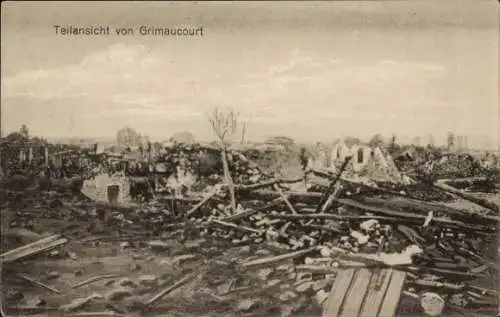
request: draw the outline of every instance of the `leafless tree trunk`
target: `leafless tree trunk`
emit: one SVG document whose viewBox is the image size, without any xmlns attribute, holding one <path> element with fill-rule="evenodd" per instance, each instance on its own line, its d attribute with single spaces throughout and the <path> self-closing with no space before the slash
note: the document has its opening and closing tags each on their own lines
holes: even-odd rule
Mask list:
<svg viewBox="0 0 500 317">
<path fill-rule="evenodd" d="M 226 137 L 234 135 L 237 130 L 237 114 L 232 110 L 224 112 L 216 108 L 210 116 L 209 119 L 212 129 L 216 135 L 218 139 L 221 152 L 221 157 L 223 165 L 225 183 L 229 188 L 231 199 L 231 205 L 233 213 L 236 209 L 236 203 L 234 185 L 230 173 L 228 161 L 227 156 L 227 142 Z"/>
<path fill-rule="evenodd" d="M 244 144 L 245 140 L 245 136 L 247 127 L 247 122 L 244 122 L 243 125 L 242 129 L 241 144 Z"/>
</svg>

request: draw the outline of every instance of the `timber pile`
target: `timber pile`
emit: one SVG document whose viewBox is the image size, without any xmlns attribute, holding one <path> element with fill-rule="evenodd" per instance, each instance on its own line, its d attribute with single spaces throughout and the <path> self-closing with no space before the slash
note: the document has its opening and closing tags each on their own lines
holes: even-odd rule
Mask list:
<svg viewBox="0 0 500 317">
<path fill-rule="evenodd" d="M 177 166 L 182 166 L 182 169 L 199 176 L 200 180 L 208 182 L 212 178 L 218 179 L 223 173 L 223 167 L 220 161 L 220 149 L 207 145 L 196 144 L 188 145 L 177 144 L 172 147 L 168 148 L 166 153 L 158 157 L 157 162 L 164 164 L 164 169 L 166 174 L 174 174 L 177 170 Z M 245 156 L 236 151 L 228 151 L 227 158 L 231 176 L 234 182 L 240 184 L 252 184 L 264 180 L 269 177 L 248 160 Z"/>
<path fill-rule="evenodd" d="M 168 309 L 186 314 L 185 310 L 196 302 L 217 311 L 235 307 L 236 312 L 259 316 L 279 313 L 283 316 L 297 314 L 312 314 L 322 310 L 339 270 L 351 268 L 395 268 L 408 274 L 403 293 L 409 298 L 420 300 L 423 310 L 429 310 L 427 298 L 433 294 L 446 303 L 447 309 L 474 311 L 484 315 L 496 310 L 498 296 L 495 290 L 478 286 L 476 280 L 494 279 L 498 274 L 496 238 L 500 217 L 495 211 L 474 212 L 432 204 L 391 189 L 371 188 L 343 180 L 340 175 L 349 161 L 345 162 L 338 175 L 322 175 L 327 184 L 317 187 L 317 191 L 292 191 L 288 185 L 303 182 L 303 178 L 295 179 L 277 179 L 261 171 L 257 166 L 236 153 L 230 158 L 236 196 L 237 208 L 231 208 L 228 186 L 220 184 L 206 186 L 203 191 L 183 197 L 163 196 L 135 209 L 117 207 L 112 210 L 108 224 L 123 236 L 129 236 L 129 244 L 150 239 L 146 246 L 152 250 L 163 250 L 172 248 L 170 241 L 177 237 L 184 242 L 186 253 L 178 256 L 172 260 L 184 277 L 172 280 L 155 293 L 159 286 L 145 290 L 146 298 L 139 302 L 124 302 L 119 305 L 120 311 L 146 310 L 159 303 L 161 298 L 188 284 L 194 293 L 192 302 L 171 301 Z M 86 204 L 72 206 L 74 213 L 86 217 L 93 216 Z M 52 244 L 66 243 L 59 237 L 51 237 Z M 6 255 L 17 261 L 25 256 L 17 250 L 18 256 Z M 34 247 L 41 253 L 45 246 Z"/>
<path fill-rule="evenodd" d="M 168 228 L 173 235 L 175 231 L 185 239 L 202 238 L 208 241 L 225 241 L 227 247 L 245 247 L 258 245 L 281 255 L 261 258 L 239 263 L 246 270 L 256 268 L 264 271 L 265 280 L 274 274 L 283 274 L 295 277 L 300 272 L 311 274 L 304 289 L 304 295 L 314 293 L 318 305 L 322 305 L 334 280 L 335 272 L 342 268 L 359 267 L 394 267 L 407 272 L 407 284 L 404 291 L 410 298 L 418 298 L 430 292 L 437 295 L 451 308 L 479 309 L 483 312 L 490 310 L 497 305 L 496 291 L 476 286 L 474 280 L 487 279 L 497 276 L 496 251 L 492 253 L 487 247 L 495 245 L 500 216 L 493 211 L 475 212 L 447 207 L 423 201 L 380 188 L 369 196 L 360 184 L 356 190 L 353 184 L 336 177 L 325 176 L 330 184 L 320 192 L 300 192 L 288 190 L 287 184 L 300 182 L 304 179 L 271 179 L 266 176 L 266 181 L 235 185 L 238 207 L 233 211 L 228 200 L 227 186 L 221 185 L 209 188 L 205 193 L 197 197 L 187 197 L 182 201 L 187 206 L 180 221 L 174 224 L 169 212 L 161 212 L 160 231 Z M 287 298 L 284 302 L 297 299 L 302 294 L 296 283 L 306 283 L 296 280 L 280 287 L 280 294 Z M 255 308 L 253 299 L 245 309 Z M 155 219 L 142 214 L 140 219 Z M 392 195 L 398 199 L 387 199 Z"/>
<path fill-rule="evenodd" d="M 435 159 L 426 161 L 423 168 L 429 169 L 434 178 L 470 177 L 481 176 L 488 172 L 482 168 L 479 161 L 468 154 L 447 154 Z"/>
</svg>

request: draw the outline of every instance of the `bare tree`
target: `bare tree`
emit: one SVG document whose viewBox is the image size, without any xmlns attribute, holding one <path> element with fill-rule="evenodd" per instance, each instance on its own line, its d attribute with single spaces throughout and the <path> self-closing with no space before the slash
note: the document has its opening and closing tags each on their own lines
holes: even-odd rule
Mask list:
<svg viewBox="0 0 500 317">
<path fill-rule="evenodd" d="M 247 128 L 248 122 L 243 122 L 242 130 L 241 135 L 241 144 L 244 144 L 245 142 L 245 136 Z"/>
<path fill-rule="evenodd" d="M 227 155 L 228 138 L 232 136 L 237 132 L 238 124 L 238 114 L 233 110 L 222 111 L 221 109 L 215 108 L 213 112 L 209 117 L 209 121 L 212 129 L 216 136 L 221 150 L 221 157 L 223 165 L 225 182 L 229 187 L 231 198 L 231 205 L 233 212 L 236 210 L 236 202 L 233 182 L 230 174 Z"/>
<path fill-rule="evenodd" d="M 383 137 L 379 134 L 376 134 L 370 139 L 369 144 L 374 147 L 383 146 L 384 142 L 384 141 Z"/>
<path fill-rule="evenodd" d="M 394 134 L 393 134 L 390 139 L 387 146 L 388 151 L 393 154 L 397 151 L 398 151 L 400 147 L 397 142 L 397 136 Z"/>
<path fill-rule="evenodd" d="M 397 145 L 397 135 L 393 134 L 390 139 L 389 142 L 389 146 L 393 146 L 393 147 Z"/>
<path fill-rule="evenodd" d="M 123 148 L 138 146 L 141 142 L 141 137 L 139 133 L 133 129 L 129 127 L 125 127 L 117 132 L 117 141 L 118 147 Z"/>
<path fill-rule="evenodd" d="M 212 129 L 216 135 L 219 142 L 226 144 L 227 138 L 233 136 L 237 132 L 238 124 L 237 120 L 239 115 L 233 110 L 226 110 L 226 111 L 216 108 L 215 108 L 213 112 L 209 117 L 209 119 Z"/>
<path fill-rule="evenodd" d="M 21 128 L 20 129 L 20 134 L 25 138 L 29 138 L 29 130 L 27 126 L 28 125 L 22 124 Z"/>
<path fill-rule="evenodd" d="M 361 143 L 361 140 L 359 138 L 350 136 L 348 136 L 344 138 L 343 141 L 348 147 L 350 147 L 354 145 L 357 145 Z"/>
<path fill-rule="evenodd" d="M 447 137 L 447 149 L 450 150 L 454 147 L 455 147 L 456 142 L 456 138 L 454 133 L 452 132 L 448 132 Z"/>
<path fill-rule="evenodd" d="M 427 144 L 429 148 L 431 148 L 435 146 L 435 141 L 433 135 L 429 135 L 428 138 L 428 144 Z"/>
<path fill-rule="evenodd" d="M 248 117 L 244 120 L 243 121 L 240 117 L 241 129 L 241 144 L 244 144 L 246 141 L 247 134 L 248 130 L 248 126 L 251 124 L 252 118 L 250 117 Z"/>
</svg>

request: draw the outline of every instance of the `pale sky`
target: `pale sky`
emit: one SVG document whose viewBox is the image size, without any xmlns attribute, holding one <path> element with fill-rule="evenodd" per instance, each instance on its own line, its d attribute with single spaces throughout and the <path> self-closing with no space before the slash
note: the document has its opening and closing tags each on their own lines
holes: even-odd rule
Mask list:
<svg viewBox="0 0 500 317">
<path fill-rule="evenodd" d="M 249 139 L 261 139 L 271 135 L 286 135 L 302 141 L 331 141 L 340 136 L 350 135 L 366 138 L 376 133 L 388 136 L 394 133 L 407 140 L 419 135 L 425 143 L 428 135 L 433 134 L 437 144 L 442 142 L 448 130 L 468 137 L 469 146 L 493 146 L 499 143 L 499 13 L 497 1 L 455 1 L 365 1 L 249 3 L 69 3 L 3 2 L 1 26 L 2 68 L 2 130 L 9 133 L 26 123 L 33 134 L 49 137 L 114 137 L 118 129 L 129 126 L 154 139 L 166 139 L 174 133 L 186 130 L 203 140 L 213 138 L 206 115 L 215 107 L 233 108 L 250 121 L 247 135 Z M 203 37 L 182 38 L 142 36 L 64 36 L 55 34 L 54 24 L 81 26 L 137 27 L 147 25 L 157 27 L 204 26 Z"/>
</svg>

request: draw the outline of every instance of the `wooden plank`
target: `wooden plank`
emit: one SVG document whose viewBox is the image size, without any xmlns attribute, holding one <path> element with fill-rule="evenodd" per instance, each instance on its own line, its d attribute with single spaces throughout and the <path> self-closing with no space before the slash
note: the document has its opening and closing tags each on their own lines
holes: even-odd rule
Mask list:
<svg viewBox="0 0 500 317">
<path fill-rule="evenodd" d="M 302 181 L 303 179 L 301 176 L 300 178 L 288 179 L 275 179 L 267 181 L 260 183 L 249 185 L 235 185 L 235 189 L 239 191 L 250 191 L 259 189 L 267 187 L 273 187 L 276 185 L 283 184 L 281 183 L 290 184 L 297 183 Z"/>
<path fill-rule="evenodd" d="M 412 214 L 407 212 L 397 211 L 392 210 L 385 208 L 368 205 L 351 199 L 342 198 L 335 200 L 340 204 L 354 208 L 377 214 L 380 214 L 403 219 L 410 221 L 419 222 L 424 223 L 427 217 L 423 215 L 417 214 Z M 494 230 L 492 226 L 488 227 L 488 226 L 466 223 L 461 221 L 443 218 L 444 217 L 436 217 L 431 220 L 434 225 L 439 225 L 443 227 L 448 227 L 461 228 L 469 230 L 473 230 L 488 231 Z"/>
<path fill-rule="evenodd" d="M 406 273 L 398 270 L 394 270 L 391 279 L 390 284 L 388 288 L 378 316 L 390 317 L 395 316 L 396 311 L 399 303 L 402 290 L 406 277 Z"/>
<path fill-rule="evenodd" d="M 347 157 L 346 157 L 338 173 L 335 178 L 331 181 L 327 189 L 324 193 L 324 194 L 321 198 L 321 200 L 317 207 L 316 212 L 317 213 L 322 213 L 326 211 L 332 203 L 336 197 L 338 193 L 338 188 L 336 191 L 336 185 L 340 178 L 342 174 L 345 170 L 348 164 L 352 158 L 353 157 L 349 156 Z"/>
<path fill-rule="evenodd" d="M 306 249 L 293 252 L 276 256 L 261 258 L 254 260 L 242 263 L 242 266 L 246 268 L 253 268 L 271 264 L 275 265 L 284 261 L 292 260 L 292 259 L 303 256 L 307 254 L 317 250 L 317 247 L 313 247 Z"/>
<path fill-rule="evenodd" d="M 452 218 L 461 220 L 466 222 L 471 219 L 478 219 L 491 222 L 490 223 L 500 223 L 500 217 L 493 215 L 485 215 L 475 212 L 471 212 L 468 210 L 460 209 L 429 202 L 425 202 L 415 199 L 408 198 L 390 199 L 391 200 L 377 197 L 363 197 L 358 199 L 358 201 L 369 205 L 385 207 L 386 208 L 390 208 L 394 210 L 411 210 L 422 215 L 427 215 L 430 209 L 434 211 L 434 212 L 451 216 Z"/>
<path fill-rule="evenodd" d="M 362 268 L 358 270 L 355 275 L 354 280 L 346 296 L 346 298 L 342 308 L 341 317 L 357 317 L 360 310 L 371 279 L 372 273 L 370 270 Z"/>
<path fill-rule="evenodd" d="M 294 207 L 293 206 L 288 199 L 287 196 L 284 195 L 281 189 L 278 185 L 274 184 L 273 187 L 280 195 L 280 198 L 285 201 L 286 204 L 290 211 L 294 214 L 298 214 Z"/>
<path fill-rule="evenodd" d="M 354 269 L 347 269 L 345 270 L 341 270 L 337 276 L 331 290 L 329 298 L 327 300 L 326 307 L 323 312 L 323 317 L 338 317 L 341 308 L 348 289 L 351 284 L 355 271 Z"/>
<path fill-rule="evenodd" d="M 188 211 L 186 213 L 187 217 L 189 217 L 199 209 L 213 197 L 216 193 L 215 189 L 214 191 L 211 192 L 204 197 L 203 200 L 198 203 Z"/>
<path fill-rule="evenodd" d="M 49 243 L 54 241 L 60 238 L 62 236 L 55 234 L 57 235 L 52 235 L 41 239 L 37 241 L 30 243 L 14 249 L 8 251 L 0 255 L 0 258 L 3 260 L 4 257 L 7 257 L 13 255 L 11 254 L 16 254 L 45 243 Z"/>
<path fill-rule="evenodd" d="M 244 226 L 240 226 L 233 223 L 231 223 L 215 219 L 214 219 L 210 221 L 210 224 L 216 224 L 216 225 L 224 227 L 229 228 L 240 231 L 240 232 L 249 233 L 261 234 L 261 232 L 260 230 Z"/>
<path fill-rule="evenodd" d="M 20 252 L 16 251 L 17 252 L 11 252 L 8 254 L 3 254 L 0 258 L 1 264 L 6 264 L 25 258 L 47 251 L 59 246 L 68 242 L 68 239 L 62 238 L 48 243 L 39 244 L 34 247 L 27 249 L 21 250 Z M 14 251 L 16 250 L 11 250 Z"/>
<path fill-rule="evenodd" d="M 464 199 L 474 203 L 484 208 L 489 209 L 497 213 L 500 213 L 500 206 L 497 205 L 487 200 L 481 198 L 475 197 L 461 190 L 454 188 L 446 183 L 452 180 L 442 179 L 444 180 L 439 180 L 433 185 L 438 189 L 454 194 Z"/>
<path fill-rule="evenodd" d="M 381 305 L 392 277 L 393 269 L 382 269 L 377 272 L 373 272 L 369 287 L 368 288 L 368 293 L 366 297 L 359 317 L 377 317 L 379 309 Z"/>
</svg>

